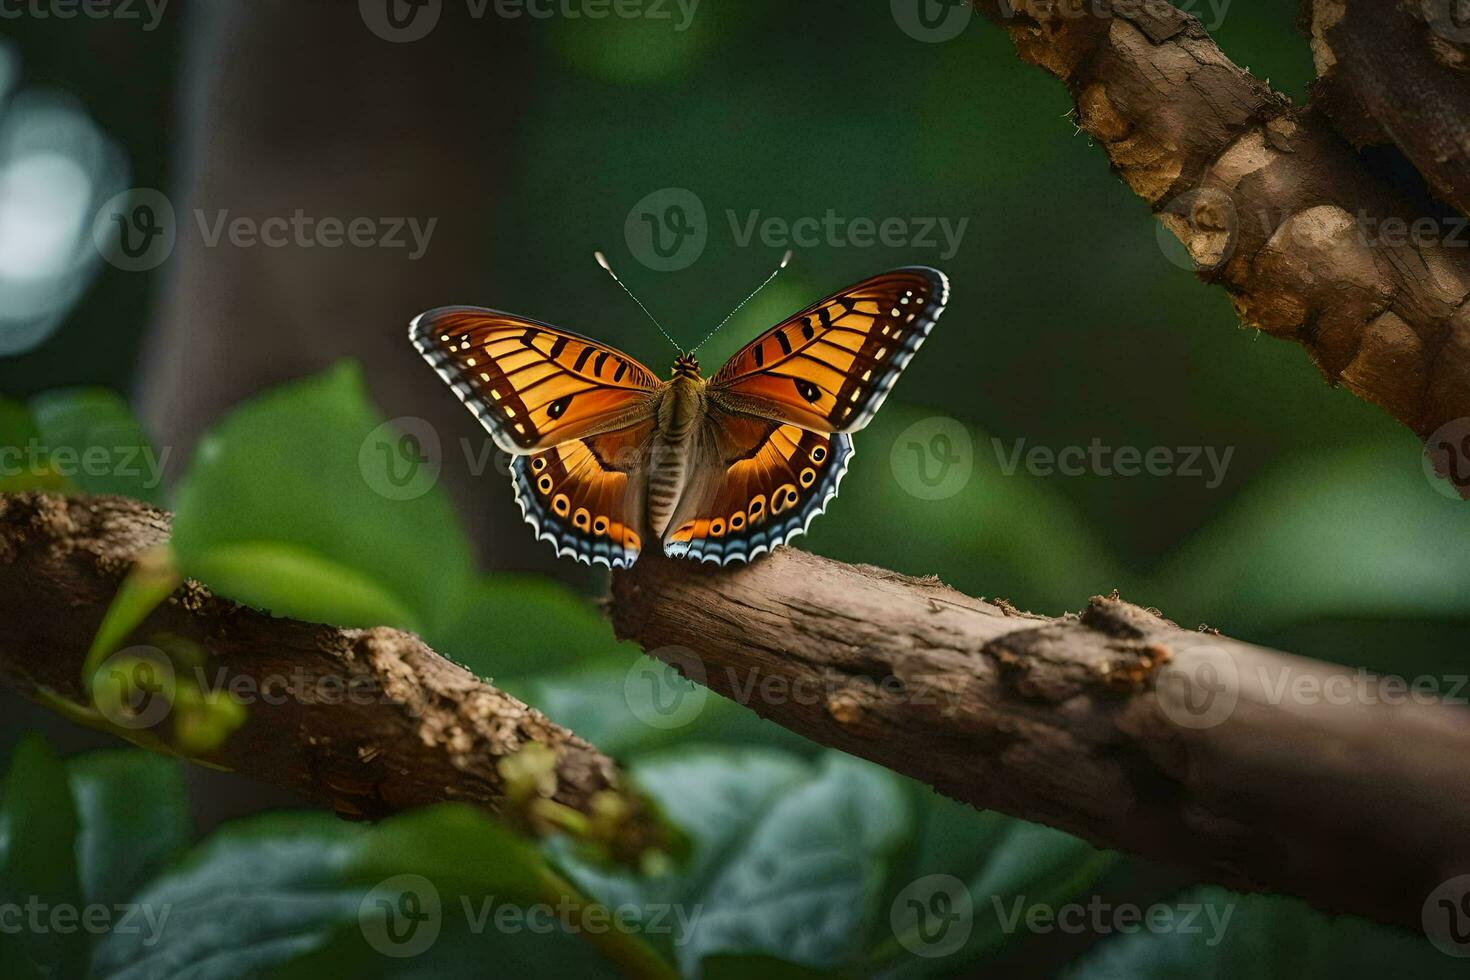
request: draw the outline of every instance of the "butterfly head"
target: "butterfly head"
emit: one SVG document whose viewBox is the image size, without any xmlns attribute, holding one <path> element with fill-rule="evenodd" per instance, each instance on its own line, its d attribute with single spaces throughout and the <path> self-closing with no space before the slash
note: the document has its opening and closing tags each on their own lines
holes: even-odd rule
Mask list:
<svg viewBox="0 0 1470 980">
<path fill-rule="evenodd" d="M 699 361 L 691 354 L 681 354 L 675 359 L 673 367 L 673 377 L 678 378 L 685 378 L 696 379 L 700 377 Z"/>
</svg>

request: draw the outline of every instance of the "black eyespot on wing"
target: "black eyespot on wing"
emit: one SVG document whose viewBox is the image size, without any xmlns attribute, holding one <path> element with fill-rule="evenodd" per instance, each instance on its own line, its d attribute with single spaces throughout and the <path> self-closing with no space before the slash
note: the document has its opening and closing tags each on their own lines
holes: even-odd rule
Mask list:
<svg viewBox="0 0 1470 980">
<path fill-rule="evenodd" d="M 801 396 L 809 402 L 814 403 L 819 399 L 820 395 L 818 388 L 812 382 L 799 378 L 794 379 L 796 389 Z"/>
<path fill-rule="evenodd" d="M 573 395 L 565 395 L 551 402 L 547 409 L 548 415 L 551 419 L 558 419 L 564 414 L 572 399 Z"/>
</svg>

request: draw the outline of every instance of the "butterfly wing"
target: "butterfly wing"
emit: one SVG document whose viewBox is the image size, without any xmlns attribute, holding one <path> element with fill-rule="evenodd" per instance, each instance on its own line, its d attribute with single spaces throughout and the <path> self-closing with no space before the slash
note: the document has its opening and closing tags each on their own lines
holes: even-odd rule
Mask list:
<svg viewBox="0 0 1470 980">
<path fill-rule="evenodd" d="M 943 273 L 929 267 L 907 267 L 875 276 L 826 298 L 779 324 L 736 353 L 711 380 L 708 393 L 715 404 L 731 412 L 754 415 L 792 424 L 817 433 L 852 433 L 864 427 L 873 417 L 898 377 L 928 335 L 948 299 L 948 282 Z"/>
<path fill-rule="evenodd" d="M 500 448 L 514 455 L 510 471 L 517 502 L 539 539 L 550 541 L 559 554 L 614 567 L 630 566 L 640 551 L 646 468 L 641 462 L 649 449 L 660 382 L 646 367 L 616 350 L 557 327 L 496 311 L 469 307 L 446 307 L 421 314 L 411 325 L 410 338 L 420 352 L 484 426 Z"/>
<path fill-rule="evenodd" d="M 664 540 L 665 554 L 721 564 L 751 560 L 802 533 L 836 495 L 854 452 L 849 435 L 817 433 L 789 423 L 731 414 L 712 404 L 701 432 L 695 476 L 681 499 Z"/>
<path fill-rule="evenodd" d="M 479 420 L 500 448 L 515 455 L 540 450 L 577 438 L 626 428 L 650 417 L 660 382 L 651 371 L 630 357 L 588 338 L 539 322 L 496 311 L 471 307 L 446 307 L 423 313 L 412 322 L 409 335 L 415 347 Z"/>
<path fill-rule="evenodd" d="M 646 489 L 645 464 L 654 427 L 652 418 L 627 428 L 566 442 L 528 456 L 519 456 L 512 460 L 512 478 L 517 501 L 539 540 L 550 541 L 559 556 L 569 555 L 587 564 L 600 563 L 616 569 L 632 566 L 640 551 Z"/>
</svg>

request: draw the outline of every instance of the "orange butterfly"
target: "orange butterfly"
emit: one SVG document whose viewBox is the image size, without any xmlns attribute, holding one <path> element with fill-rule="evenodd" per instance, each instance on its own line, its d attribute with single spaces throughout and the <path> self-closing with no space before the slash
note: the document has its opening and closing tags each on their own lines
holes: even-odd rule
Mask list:
<svg viewBox="0 0 1470 980">
<path fill-rule="evenodd" d="M 710 380 L 702 377 L 692 351 L 675 359 L 672 379 L 664 382 L 628 355 L 558 327 L 497 311 L 471 307 L 443 307 L 419 315 L 409 327 L 412 342 L 512 459 L 512 479 L 517 501 L 538 538 L 551 542 L 559 554 L 620 569 L 632 565 L 647 538 L 658 538 L 666 555 L 722 564 L 749 561 L 802 533 L 833 497 L 854 453 L 849 434 L 865 427 L 935 323 L 949 296 L 945 275 L 928 267 L 908 267 L 874 276 L 818 302 L 770 329 L 739 351 Z"/>
</svg>

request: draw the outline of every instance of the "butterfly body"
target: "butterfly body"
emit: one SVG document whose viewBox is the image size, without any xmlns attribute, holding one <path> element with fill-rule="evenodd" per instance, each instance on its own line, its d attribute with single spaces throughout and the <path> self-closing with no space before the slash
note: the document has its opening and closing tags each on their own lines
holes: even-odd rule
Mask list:
<svg viewBox="0 0 1470 980">
<path fill-rule="evenodd" d="M 648 473 L 647 526 L 652 535 L 662 536 L 668 527 L 679 499 L 685 488 L 695 452 L 700 423 L 706 412 L 705 380 L 699 375 L 697 362 L 690 358 L 681 357 L 675 363 L 673 377 L 661 390 L 655 416 L 657 423 L 646 466 Z"/>
<path fill-rule="evenodd" d="M 565 555 L 618 568 L 630 565 L 649 541 L 659 542 L 667 555 L 723 564 L 753 559 L 801 533 L 835 496 L 853 454 L 851 433 L 866 425 L 932 327 L 947 299 L 948 283 L 938 271 L 916 266 L 875 276 L 809 307 L 759 336 L 707 379 L 692 355 L 680 355 L 668 380 L 660 380 L 632 358 L 595 341 L 537 321 L 474 307 L 446 307 L 420 315 L 409 329 L 412 342 L 503 448 L 514 455 L 511 468 L 515 496 L 535 533 Z"/>
</svg>

